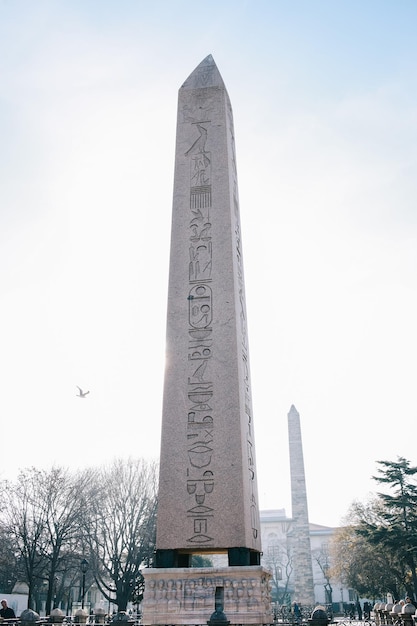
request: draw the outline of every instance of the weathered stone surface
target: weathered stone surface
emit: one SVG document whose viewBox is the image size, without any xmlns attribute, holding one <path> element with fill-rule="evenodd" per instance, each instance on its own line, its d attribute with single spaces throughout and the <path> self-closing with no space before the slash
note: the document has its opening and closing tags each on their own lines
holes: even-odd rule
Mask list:
<svg viewBox="0 0 417 626">
<path fill-rule="evenodd" d="M 161 445 L 157 543 L 157 551 L 174 550 L 188 553 L 240 548 L 259 553 L 261 549 L 255 457 L 241 236 L 232 110 L 226 88 L 210 54 L 194 71 L 179 90 L 167 325 L 167 344 Z"/>
<path fill-rule="evenodd" d="M 25 626 L 33 626 L 33 624 L 38 623 L 42 620 L 40 620 L 40 616 L 38 613 L 31 609 L 26 609 L 21 613 L 20 618 L 20 623 Z"/>
<path fill-rule="evenodd" d="M 310 538 L 308 508 L 301 431 L 300 416 L 293 404 L 288 414 L 288 422 L 290 465 L 292 510 L 293 523 L 289 539 L 292 543 L 293 551 L 294 597 L 298 603 L 305 605 L 314 605 L 315 601 Z"/>
<path fill-rule="evenodd" d="M 147 569 L 143 571 L 145 578 L 145 589 L 142 621 L 145 626 L 153 624 L 206 624 L 210 619 L 215 609 L 215 598 L 221 590 L 223 612 L 230 624 L 270 624 L 272 620 L 270 600 L 270 573 L 262 567 L 250 566 L 248 567 L 205 568 Z"/>
</svg>

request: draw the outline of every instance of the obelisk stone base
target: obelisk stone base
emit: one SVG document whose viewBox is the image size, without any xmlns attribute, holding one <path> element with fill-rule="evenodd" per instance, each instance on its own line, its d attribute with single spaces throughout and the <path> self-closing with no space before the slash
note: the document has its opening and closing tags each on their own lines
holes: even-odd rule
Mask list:
<svg viewBox="0 0 417 626">
<path fill-rule="evenodd" d="M 261 626 L 272 623 L 270 589 L 270 571 L 260 566 L 246 566 L 241 567 L 185 568 L 156 568 L 143 570 L 145 581 L 142 621 L 144 626 L 163 625 L 207 625 L 214 611 L 222 605 L 224 614 L 231 625 L 244 624 Z"/>
</svg>

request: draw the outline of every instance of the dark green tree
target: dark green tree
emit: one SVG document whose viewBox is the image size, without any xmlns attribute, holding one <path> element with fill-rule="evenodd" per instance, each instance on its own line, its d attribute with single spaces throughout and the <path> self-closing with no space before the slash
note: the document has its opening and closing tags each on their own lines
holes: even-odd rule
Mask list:
<svg viewBox="0 0 417 626">
<path fill-rule="evenodd" d="M 417 467 L 412 467 L 409 461 L 402 457 L 398 457 L 397 461 L 379 461 L 378 476 L 373 477 L 380 485 L 386 485 L 392 493 L 377 493 L 383 504 L 381 524 L 370 528 L 372 540 L 376 543 L 382 542 L 386 546 L 396 552 L 398 558 L 404 562 L 408 569 L 408 575 L 405 582 L 407 592 L 412 598 L 417 598 L 417 574 L 416 570 L 417 546 L 417 486 L 415 478 L 417 471 Z"/>
<path fill-rule="evenodd" d="M 417 551 L 417 486 L 416 481 L 417 467 L 413 467 L 406 459 L 400 457 L 395 461 L 378 461 L 377 476 L 373 477 L 378 484 L 388 487 L 386 491 L 378 493 L 372 500 L 366 503 L 354 503 L 349 512 L 346 525 L 336 535 L 333 541 L 332 556 L 334 575 L 359 593 L 375 599 L 384 595 L 388 590 L 396 599 L 402 595 L 408 595 L 415 598 L 417 589 L 416 581 Z"/>
</svg>

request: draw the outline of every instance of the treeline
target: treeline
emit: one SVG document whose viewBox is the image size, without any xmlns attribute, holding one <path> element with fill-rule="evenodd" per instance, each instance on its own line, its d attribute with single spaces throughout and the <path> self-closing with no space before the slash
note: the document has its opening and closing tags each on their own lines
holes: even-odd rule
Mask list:
<svg viewBox="0 0 417 626">
<path fill-rule="evenodd" d="M 385 490 L 378 493 L 365 503 L 354 502 L 346 519 L 346 524 L 337 532 L 332 547 L 332 574 L 363 597 L 367 597 L 374 600 L 385 597 L 390 592 L 395 600 L 408 596 L 415 601 L 417 596 L 417 467 L 412 467 L 406 458 L 399 457 L 396 462 L 378 461 L 377 475 L 372 478 Z"/>
<path fill-rule="evenodd" d="M 29 589 L 28 608 L 40 611 L 41 601 L 46 599 L 46 615 L 56 605 L 68 606 L 71 600 L 71 590 L 77 587 L 81 599 L 81 560 L 88 560 L 88 568 L 85 574 L 86 590 L 94 581 L 105 598 L 116 605 L 119 611 L 125 610 L 129 601 L 136 603 L 140 600 L 143 589 L 142 567 L 150 564 L 155 544 L 157 496 L 157 468 L 155 463 L 132 459 L 115 460 L 107 466 L 72 472 L 62 467 L 43 470 L 32 468 L 21 471 L 16 481 L 4 481 L 0 483 L 2 505 L 0 512 L 0 591 L 10 594 L 16 581 L 26 582 Z"/>
</svg>

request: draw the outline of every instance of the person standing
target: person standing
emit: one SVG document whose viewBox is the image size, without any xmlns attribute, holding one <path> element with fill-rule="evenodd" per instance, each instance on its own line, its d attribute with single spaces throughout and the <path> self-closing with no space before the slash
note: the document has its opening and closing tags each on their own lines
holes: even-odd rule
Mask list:
<svg viewBox="0 0 417 626">
<path fill-rule="evenodd" d="M 1 602 L 2 607 L 0 610 L 0 617 L 4 618 L 5 619 L 12 619 L 16 618 L 16 616 L 14 611 L 10 606 L 9 608 L 7 602 L 4 598 Z"/>
</svg>

